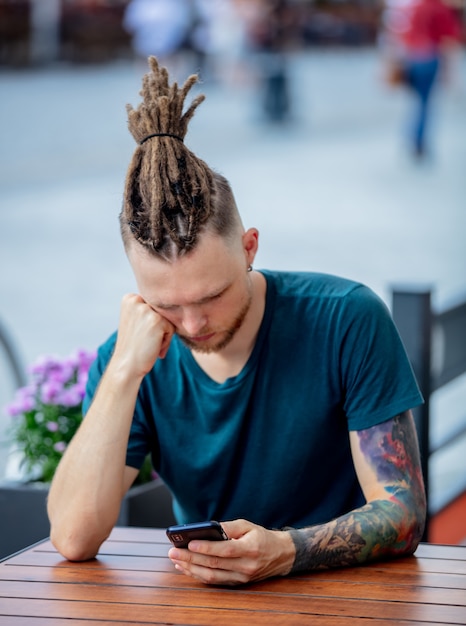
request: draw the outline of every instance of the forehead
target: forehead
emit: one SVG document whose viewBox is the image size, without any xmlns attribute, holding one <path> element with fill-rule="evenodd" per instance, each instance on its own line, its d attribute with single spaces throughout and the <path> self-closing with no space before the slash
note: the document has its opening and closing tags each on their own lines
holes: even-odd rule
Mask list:
<svg viewBox="0 0 466 626">
<path fill-rule="evenodd" d="M 167 261 L 152 255 L 136 243 L 128 249 L 128 257 L 134 273 L 140 295 L 151 305 L 162 305 L 166 306 L 183 305 L 201 301 L 222 291 L 233 281 L 244 264 L 244 257 L 241 251 L 241 246 L 236 246 L 215 235 L 210 235 L 204 237 L 193 251 L 171 261 Z"/>
</svg>

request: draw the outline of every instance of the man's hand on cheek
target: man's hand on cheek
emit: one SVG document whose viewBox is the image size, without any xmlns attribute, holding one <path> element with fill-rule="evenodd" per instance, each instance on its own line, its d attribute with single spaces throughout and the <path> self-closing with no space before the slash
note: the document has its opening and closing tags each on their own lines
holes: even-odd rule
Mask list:
<svg viewBox="0 0 466 626">
<path fill-rule="evenodd" d="M 187 550 L 172 548 L 169 552 L 169 557 L 178 570 L 207 584 L 234 585 L 257 581 L 274 576 L 287 575 L 292 567 L 295 555 L 294 543 L 288 532 L 272 531 L 244 520 L 236 520 L 221 523 L 228 537 L 229 541 L 206 541 L 192 540 Z"/>
<path fill-rule="evenodd" d="M 173 335 L 176 334 L 176 330 L 174 326 L 163 314 L 163 312 L 158 311 L 151 307 L 151 309 L 156 317 L 159 321 L 160 328 L 162 328 L 164 333 L 158 357 L 162 359 L 166 357 Z"/>
<path fill-rule="evenodd" d="M 114 356 L 126 363 L 130 362 L 132 368 L 139 375 L 145 375 L 151 369 L 158 358 L 165 358 L 175 329 L 172 324 L 158 313 L 149 305 L 144 300 L 139 294 L 128 294 L 123 297 L 121 305 L 120 318 Z"/>
</svg>

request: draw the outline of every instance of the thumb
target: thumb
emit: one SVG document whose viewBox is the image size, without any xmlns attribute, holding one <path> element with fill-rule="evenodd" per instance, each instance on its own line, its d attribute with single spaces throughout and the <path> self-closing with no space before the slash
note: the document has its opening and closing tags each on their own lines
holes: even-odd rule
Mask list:
<svg viewBox="0 0 466 626">
<path fill-rule="evenodd" d="M 238 519 L 230 521 L 220 522 L 223 528 L 229 539 L 239 539 L 256 526 L 249 521 L 242 519 Z"/>
</svg>

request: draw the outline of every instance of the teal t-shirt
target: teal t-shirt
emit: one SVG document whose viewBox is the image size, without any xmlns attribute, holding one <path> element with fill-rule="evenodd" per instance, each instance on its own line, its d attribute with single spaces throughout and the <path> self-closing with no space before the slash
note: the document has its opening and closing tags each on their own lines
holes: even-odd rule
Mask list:
<svg viewBox="0 0 466 626">
<path fill-rule="evenodd" d="M 267 284 L 265 313 L 252 354 L 240 374 L 220 384 L 212 380 L 198 365 L 187 348 L 175 335 L 165 359 L 157 361 L 141 384 L 129 439 L 126 464 L 138 468 L 147 454 L 151 453 L 154 467 L 174 494 L 179 522 L 244 518 L 269 528 L 288 526 L 299 527 L 327 521 L 365 502 L 351 460 L 348 431 L 371 427 L 421 403 L 422 399 L 399 336 L 386 306 L 370 289 L 356 282 L 324 274 L 263 271 Z M 99 350 L 97 360 L 91 368 L 84 408 L 88 406 L 112 352 L 116 338 L 115 333 Z"/>
</svg>

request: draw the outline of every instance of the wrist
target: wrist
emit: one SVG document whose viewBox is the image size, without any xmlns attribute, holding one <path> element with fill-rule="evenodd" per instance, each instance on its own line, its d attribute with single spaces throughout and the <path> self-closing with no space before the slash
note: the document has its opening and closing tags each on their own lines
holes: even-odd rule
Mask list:
<svg viewBox="0 0 466 626">
<path fill-rule="evenodd" d="M 294 558 L 288 573 L 294 573 L 308 569 L 309 567 L 307 556 L 307 542 L 304 533 L 298 529 L 287 527 L 281 530 L 284 531 L 289 535 L 294 547 Z"/>
<path fill-rule="evenodd" d="M 131 359 L 125 356 L 119 355 L 115 352 L 109 362 L 105 374 L 106 378 L 111 378 L 113 383 L 118 386 L 135 384 L 139 386 L 147 372 L 139 371 Z"/>
<path fill-rule="evenodd" d="M 296 547 L 291 532 L 292 529 L 287 528 L 277 531 L 276 530 L 277 536 L 281 543 L 281 556 L 280 560 L 281 566 L 278 575 L 285 576 L 291 573 L 296 559 Z"/>
</svg>

